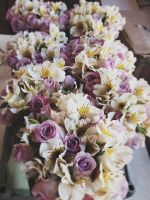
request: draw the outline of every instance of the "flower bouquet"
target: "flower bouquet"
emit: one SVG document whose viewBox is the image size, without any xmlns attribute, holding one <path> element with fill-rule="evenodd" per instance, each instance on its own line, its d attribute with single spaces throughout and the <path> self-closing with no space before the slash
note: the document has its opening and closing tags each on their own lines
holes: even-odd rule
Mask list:
<svg viewBox="0 0 150 200">
<path fill-rule="evenodd" d="M 144 147 L 145 137 L 150 135 L 150 87 L 146 81 L 142 79 L 138 80 L 132 74 L 135 68 L 136 59 L 131 51 L 124 45 L 119 40 L 115 40 L 118 36 L 120 30 L 122 30 L 125 20 L 120 14 L 115 6 L 111 7 L 107 6 L 102 7 L 96 2 L 88 2 L 81 0 L 80 5 L 76 5 L 71 10 L 67 10 L 66 6 L 61 2 L 58 3 L 30 0 L 25 1 L 17 0 L 15 5 L 8 11 L 7 17 L 11 22 L 12 27 L 14 26 L 13 18 L 18 20 L 14 31 L 25 30 L 25 32 L 19 32 L 15 37 L 14 41 L 9 42 L 7 46 L 6 59 L 12 71 L 12 79 L 8 81 L 1 95 L 3 102 L 1 106 L 1 112 L 0 119 L 8 125 L 17 124 L 17 127 L 13 136 L 13 140 L 12 158 L 18 162 L 22 163 L 21 169 L 26 172 L 31 188 L 31 192 L 36 200 L 122 200 L 126 198 L 128 191 L 128 184 L 123 171 L 124 167 L 131 162 L 133 155 L 133 149 Z M 49 19 L 49 25 L 48 29 L 40 29 L 36 26 L 30 28 L 28 17 L 33 16 L 39 20 Z M 57 23 L 61 13 L 67 15 L 67 23 L 61 23 Z M 63 24 L 64 28 L 65 32 L 60 31 Z M 22 22 L 26 28 L 22 29 Z M 26 20 L 20 22 L 21 18 Z"/>
</svg>

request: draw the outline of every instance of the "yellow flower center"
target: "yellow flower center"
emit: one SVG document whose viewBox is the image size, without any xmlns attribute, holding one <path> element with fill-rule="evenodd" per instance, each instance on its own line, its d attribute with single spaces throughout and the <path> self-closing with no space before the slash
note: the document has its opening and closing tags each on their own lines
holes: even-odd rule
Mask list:
<svg viewBox="0 0 150 200">
<path fill-rule="evenodd" d="M 81 117 L 84 117 L 82 118 L 86 117 L 90 110 L 89 106 L 84 106 L 84 105 L 78 109 L 78 111 Z"/>
<path fill-rule="evenodd" d="M 135 91 L 135 95 L 137 96 L 141 96 L 143 92 L 143 88 L 137 88 Z"/>
<path fill-rule="evenodd" d="M 101 130 L 102 132 L 105 136 L 110 137 L 111 135 L 109 131 L 104 127 L 103 126 Z"/>
<path fill-rule="evenodd" d="M 49 78 L 51 74 L 50 69 L 49 69 L 46 67 L 42 67 L 41 71 L 40 72 L 42 78 L 44 79 L 48 79 Z"/>
<path fill-rule="evenodd" d="M 120 69 L 124 69 L 124 65 L 125 64 L 121 63 L 117 65 L 117 68 Z"/>
</svg>

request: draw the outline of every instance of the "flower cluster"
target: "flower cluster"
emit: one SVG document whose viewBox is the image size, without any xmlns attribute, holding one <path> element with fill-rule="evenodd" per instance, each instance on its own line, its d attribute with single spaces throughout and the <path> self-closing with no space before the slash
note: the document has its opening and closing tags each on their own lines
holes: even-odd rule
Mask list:
<svg viewBox="0 0 150 200">
<path fill-rule="evenodd" d="M 119 30 L 123 28 L 124 21 L 116 7 L 102 7 L 97 3 L 87 3 L 81 0 L 80 5 L 76 5 L 70 12 L 70 26 L 69 30 L 73 36 L 80 36 L 78 37 L 68 37 L 53 24 L 50 25 L 49 33 L 37 32 L 24 32 L 18 33 L 14 41 L 8 44 L 7 61 L 12 68 L 12 79 L 7 82 L 6 87 L 1 94 L 3 101 L 1 108 L 0 119 L 8 125 L 13 121 L 20 112 L 23 117 L 24 123 L 15 137 L 20 138 L 20 143 L 15 144 L 12 153 L 12 157 L 17 161 L 23 163 L 22 169 L 27 173 L 27 177 L 33 181 L 32 193 L 36 200 L 44 199 L 45 200 L 105 200 L 123 200 L 126 196 L 128 192 L 128 184 L 124 175 L 123 169 L 132 159 L 133 153 L 132 149 L 143 147 L 145 140 L 145 136 L 150 136 L 150 87 L 146 81 L 142 79 L 139 80 L 132 75 L 135 68 L 136 59 L 131 51 L 116 38 Z M 30 1 L 26 1 L 28 6 L 32 5 L 25 15 L 34 10 L 40 12 L 41 8 L 37 1 L 33 0 L 33 6 Z M 20 9 L 25 12 L 28 10 L 23 7 L 26 3 L 23 0 Z M 77 32 L 77 24 L 82 24 L 81 33 Z M 20 1 L 17 1 L 16 5 L 11 9 L 19 11 L 17 6 Z M 56 5 L 64 5 L 60 3 Z"/>
<path fill-rule="evenodd" d="M 67 13 L 67 7 L 65 3 L 59 2 L 49 2 L 51 1 L 44 2 L 44 0 L 16 0 L 16 2 L 14 6 L 7 11 L 6 19 L 10 22 L 13 31 L 16 32 L 28 30 L 35 31 L 40 31 L 49 32 L 49 29 L 52 22 L 62 29 L 68 24 L 69 17 Z"/>
<path fill-rule="evenodd" d="M 59 58 L 60 56 L 60 52 L 63 47 L 67 42 L 67 38 L 64 32 L 60 32 L 58 28 L 55 24 L 51 24 L 51 28 L 50 29 L 49 34 L 44 32 L 29 32 L 27 31 L 18 33 L 13 41 L 8 43 L 7 48 L 7 54 L 6 60 L 9 66 L 13 69 L 17 70 L 22 66 L 28 65 L 32 63 L 37 64 L 42 63 L 46 60 L 52 61 L 55 58 Z"/>
<path fill-rule="evenodd" d="M 87 2 L 84 0 L 80 0 L 80 5 L 76 5 L 75 8 L 71 10 L 70 15 L 70 23 L 71 29 L 70 27 L 70 32 L 74 37 L 78 37 L 82 35 L 86 35 L 93 36 L 93 35 L 99 39 L 109 40 L 113 40 L 117 38 L 119 34 L 119 31 L 122 30 L 122 29 L 125 24 L 125 19 L 120 15 L 119 10 L 116 6 L 109 7 L 111 6 L 100 6 L 98 2 Z"/>
</svg>

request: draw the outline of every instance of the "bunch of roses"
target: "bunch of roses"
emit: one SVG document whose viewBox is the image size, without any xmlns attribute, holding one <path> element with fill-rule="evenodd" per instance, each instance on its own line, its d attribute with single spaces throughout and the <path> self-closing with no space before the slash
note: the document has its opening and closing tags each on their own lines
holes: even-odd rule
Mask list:
<svg viewBox="0 0 150 200">
<path fill-rule="evenodd" d="M 122 200 L 126 197 L 128 190 L 128 184 L 124 176 L 123 169 L 132 159 L 132 149 L 143 147 L 145 140 L 145 136 L 150 136 L 150 87 L 144 79 L 137 80 L 132 74 L 135 68 L 135 64 L 136 60 L 132 52 L 118 40 L 115 40 L 118 31 L 122 28 L 124 21 L 116 9 L 109 7 L 110 11 L 106 14 L 106 7 L 100 7 L 98 3 L 88 3 L 81 1 L 81 5 L 74 8 L 70 13 L 71 21 L 72 25 L 70 31 L 74 30 L 76 33 L 77 27 L 75 21 L 81 18 L 80 23 L 91 22 L 93 26 L 81 26 L 86 28 L 78 38 L 66 38 L 65 34 L 58 29 L 53 23 L 50 27 L 49 33 L 31 32 L 19 33 L 16 37 L 15 41 L 8 44 L 7 61 L 12 68 L 12 79 L 6 84 L 6 88 L 2 91 L 1 96 L 3 103 L 1 106 L 1 112 L 0 119 L 8 125 L 15 120 L 15 116 L 23 111 L 27 111 L 24 117 L 25 124 L 20 130 L 16 137 L 20 136 L 20 143 L 14 145 L 12 152 L 13 158 L 17 161 L 23 163 L 22 167 L 30 181 L 31 178 L 33 183 L 32 193 L 36 200 L 76 200 Z M 106 35 L 110 34 L 111 37 L 103 37 L 103 32 L 97 32 L 96 25 L 102 26 L 103 22 L 103 29 L 97 30 L 105 30 Z M 90 15 L 95 20 L 97 15 L 97 21 L 91 21 Z M 115 26 L 115 35 L 111 32 Z M 115 9 L 115 13 L 109 12 Z M 85 22 L 86 16 L 88 20 Z"/>
<path fill-rule="evenodd" d="M 42 63 L 46 60 L 50 60 L 51 61 L 55 58 L 59 58 L 60 56 L 60 52 L 62 48 L 67 42 L 67 38 L 64 32 L 60 32 L 58 28 L 55 24 L 51 24 L 51 27 L 49 31 L 49 34 L 44 32 L 29 32 L 27 31 L 18 33 L 13 40 L 13 41 L 8 43 L 7 48 L 7 55 L 6 59 L 7 63 L 11 68 L 16 70 L 20 68 L 21 66 L 25 66 L 31 64 L 31 63 L 38 64 Z"/>
<path fill-rule="evenodd" d="M 69 17 L 67 13 L 67 6 L 62 2 L 49 2 L 51 1 L 44 2 L 44 0 L 16 0 L 16 2 L 14 6 L 7 11 L 6 19 L 8 20 L 11 25 L 12 29 L 15 33 L 22 31 L 28 30 L 35 31 L 35 30 L 40 31 L 49 32 L 49 28 L 51 23 L 57 24 L 56 25 L 63 30 L 68 23 Z"/>
</svg>

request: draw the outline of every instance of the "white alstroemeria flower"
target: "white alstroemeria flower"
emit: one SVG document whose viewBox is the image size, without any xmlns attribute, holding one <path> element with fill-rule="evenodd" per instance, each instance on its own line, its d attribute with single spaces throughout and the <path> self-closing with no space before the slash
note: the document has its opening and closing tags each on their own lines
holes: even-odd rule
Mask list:
<svg viewBox="0 0 150 200">
<path fill-rule="evenodd" d="M 39 151 L 40 156 L 46 159 L 47 161 L 49 158 L 52 150 L 53 151 L 55 149 L 64 147 L 62 140 L 58 138 L 53 138 L 55 139 L 52 139 L 47 142 L 41 143 Z"/>
<path fill-rule="evenodd" d="M 131 162 L 133 156 L 132 155 L 132 149 L 126 146 L 117 146 L 110 148 L 106 149 L 104 153 L 100 158 L 101 163 L 104 169 L 104 170 L 108 171 L 106 170 L 113 171 L 117 171 L 123 169 L 123 167 Z"/>
<path fill-rule="evenodd" d="M 61 111 L 65 112 L 66 117 L 64 121 L 65 126 L 68 132 L 70 130 L 75 130 L 77 126 L 80 127 L 81 127 L 89 123 L 94 123 L 100 120 L 100 118 L 101 110 L 91 104 L 90 100 L 86 97 L 88 96 L 81 93 L 77 94 L 70 93 L 72 94 L 64 95 L 62 95 L 58 100 L 57 104 L 58 106 Z"/>
<path fill-rule="evenodd" d="M 142 124 L 147 118 L 146 110 L 144 106 L 139 104 L 138 106 L 138 104 L 136 105 L 130 106 L 126 114 L 124 121 L 124 125 L 128 127 L 129 129 L 134 131 L 137 125 L 138 124 Z"/>
<path fill-rule="evenodd" d="M 137 80 L 137 83 L 134 89 L 134 94 L 137 98 L 139 102 L 140 101 L 144 103 L 148 102 L 150 99 L 150 85 L 143 79 L 139 79 L 141 80 Z"/>
<path fill-rule="evenodd" d="M 98 123 L 87 129 L 86 135 L 95 135 L 97 137 L 97 141 L 100 143 L 104 143 L 105 144 L 105 148 L 110 147 L 117 145 L 125 144 L 127 140 L 127 131 L 125 127 L 125 126 L 122 125 L 122 123 L 116 120 L 112 121 L 105 120 L 105 122 L 102 121 Z"/>
<path fill-rule="evenodd" d="M 59 184 L 58 191 L 60 198 L 64 200 L 82 200 L 86 192 L 86 186 L 84 181 L 79 182 L 81 183 L 67 184 L 62 182 Z"/>
<path fill-rule="evenodd" d="M 40 64 L 37 66 L 35 66 L 31 64 L 26 67 L 27 73 L 30 79 L 33 79 L 35 83 L 39 83 L 43 80 L 52 78 L 54 80 L 58 82 L 63 82 L 65 78 L 65 74 L 64 67 L 65 63 L 63 59 L 57 59 L 59 60 L 54 60 L 54 62 L 46 61 L 44 63 Z"/>
</svg>

